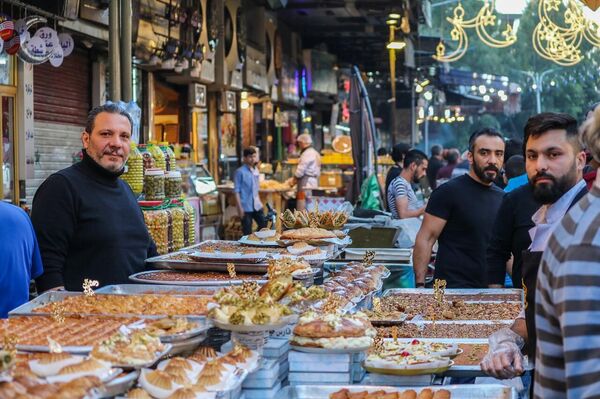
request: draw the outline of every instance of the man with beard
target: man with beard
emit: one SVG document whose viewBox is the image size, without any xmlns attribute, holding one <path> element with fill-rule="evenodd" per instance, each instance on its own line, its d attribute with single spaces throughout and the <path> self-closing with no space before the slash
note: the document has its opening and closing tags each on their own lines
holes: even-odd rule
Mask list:
<svg viewBox="0 0 600 399">
<path fill-rule="evenodd" d="M 97 280 L 101 286 L 110 284 L 127 283 L 129 275 L 144 270 L 145 259 L 156 254 L 156 249 L 144 222 L 144 217 L 133 193 L 127 184 L 118 177 L 122 174 L 130 152 L 132 121 L 128 113 L 115 104 L 106 104 L 90 110 L 82 136 L 83 150 L 83 160 L 52 175 L 37 189 L 32 206 L 32 222 L 37 236 L 45 272 L 36 280 L 39 292 L 63 287 L 71 291 L 81 290 L 84 279 Z"/>
<path fill-rule="evenodd" d="M 418 150 L 411 150 L 406 155 L 404 159 L 404 167 L 400 175 L 391 182 L 387 195 L 387 199 L 393 219 L 401 219 L 419 217 L 424 213 L 425 207 L 417 198 L 413 189 L 411 183 L 417 184 L 427 171 L 428 163 L 427 156 L 422 152 Z"/>
<path fill-rule="evenodd" d="M 536 293 L 535 316 L 537 335 L 537 348 L 535 378 L 535 399 L 571 399 L 598 398 L 600 391 L 600 363 L 597 358 L 600 351 L 600 324 L 598 318 L 600 291 L 600 233 L 600 177 L 597 176 L 590 192 L 569 210 L 553 231 L 543 254 L 538 275 Z M 581 127 L 580 138 L 596 161 L 600 163 L 600 109 L 598 106 L 590 118 Z M 578 166 L 582 162 L 578 156 Z"/>
<path fill-rule="evenodd" d="M 259 174 L 256 167 L 258 164 L 258 153 L 256 147 L 250 147 L 243 150 L 243 161 L 244 165 L 237 169 L 234 176 L 235 194 L 238 212 L 242 222 L 242 230 L 244 235 L 248 235 L 252 233 L 252 226 L 253 220 L 256 221 L 259 230 L 265 227 L 267 223 L 263 211 L 263 206 L 259 196 Z"/>
<path fill-rule="evenodd" d="M 417 287 L 423 287 L 428 264 L 430 260 L 433 246 L 437 239 L 439 246 L 435 266 L 435 278 L 446 280 L 448 288 L 485 288 L 485 253 L 491 234 L 492 225 L 504 192 L 493 184 L 502 166 L 505 146 L 503 136 L 493 129 L 482 129 L 472 134 L 469 141 L 468 157 L 470 164 L 469 173 L 451 180 L 434 190 L 426 208 L 423 223 L 416 238 L 413 260 Z"/>
<path fill-rule="evenodd" d="M 493 236 L 487 255 L 488 279 L 491 287 L 497 287 L 504 281 L 505 265 L 509 258 L 513 255 L 513 272 L 512 277 L 515 287 L 523 286 L 526 297 L 526 310 L 515 321 L 511 328 L 502 329 L 490 336 L 490 349 L 481 366 L 483 371 L 496 378 L 513 378 L 523 373 L 523 358 L 521 351 L 527 340 L 526 349 L 530 359 L 535 359 L 535 324 L 534 317 L 535 283 L 542 252 L 546 247 L 549 236 L 564 215 L 587 191 L 582 175 L 586 157 L 577 136 L 577 121 L 568 114 L 542 113 L 530 118 L 525 127 L 525 162 L 529 183 L 505 195 L 496 219 Z"/>
</svg>

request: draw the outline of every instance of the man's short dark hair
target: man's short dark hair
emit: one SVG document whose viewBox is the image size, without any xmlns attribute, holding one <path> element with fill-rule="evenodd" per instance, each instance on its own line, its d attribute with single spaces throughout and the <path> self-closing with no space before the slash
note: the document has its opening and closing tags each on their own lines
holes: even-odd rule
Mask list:
<svg viewBox="0 0 600 399">
<path fill-rule="evenodd" d="M 546 113 L 540 113 L 529 118 L 525 126 L 524 131 L 523 153 L 525 153 L 528 140 L 531 137 L 538 137 L 551 130 L 565 130 L 567 138 L 571 143 L 576 152 L 582 150 L 582 148 L 578 138 L 578 128 L 576 119 L 570 115 L 565 113 L 554 113 L 548 112 Z"/>
<path fill-rule="evenodd" d="M 402 161 L 406 155 L 410 150 L 410 145 L 409 145 L 405 143 L 400 143 L 395 145 L 392 149 L 392 151 L 391 156 L 394 162 L 398 163 Z"/>
<path fill-rule="evenodd" d="M 96 118 L 99 114 L 104 112 L 109 113 L 122 115 L 122 116 L 126 117 L 130 124 L 132 131 L 133 129 L 133 121 L 131 117 L 127 111 L 120 106 L 111 102 L 110 104 L 105 104 L 92 108 L 88 114 L 86 122 L 85 131 L 90 134 L 94 131 L 95 123 Z"/>
<path fill-rule="evenodd" d="M 251 156 L 257 153 L 257 151 L 255 147 L 248 147 L 243 150 L 243 157 L 246 157 Z"/>
<path fill-rule="evenodd" d="M 448 164 L 456 164 L 458 160 L 460 157 L 460 152 L 456 149 L 450 149 L 447 154 L 446 157 Z"/>
<path fill-rule="evenodd" d="M 438 156 L 442 154 L 443 149 L 441 145 L 435 145 L 431 147 L 431 155 L 434 156 Z"/>
<path fill-rule="evenodd" d="M 492 128 L 483 128 L 479 130 L 478 130 L 473 133 L 472 134 L 469 139 L 469 150 L 471 153 L 474 152 L 474 148 L 475 142 L 478 138 L 485 135 L 494 137 L 498 137 L 504 141 L 504 138 L 502 134 L 496 130 Z"/>
<path fill-rule="evenodd" d="M 511 138 L 505 142 L 505 150 L 504 157 L 505 163 L 512 157 L 515 155 L 523 155 L 523 142 L 519 139 Z"/>
<path fill-rule="evenodd" d="M 504 168 L 507 179 L 509 179 L 522 175 L 526 173 L 525 164 L 525 158 L 521 155 L 512 155 L 506 162 Z"/>
<path fill-rule="evenodd" d="M 421 151 L 415 149 L 413 150 L 408 151 L 404 158 L 403 164 L 404 168 L 408 168 L 412 163 L 416 163 L 418 167 L 425 160 L 427 160 L 427 155 Z"/>
</svg>

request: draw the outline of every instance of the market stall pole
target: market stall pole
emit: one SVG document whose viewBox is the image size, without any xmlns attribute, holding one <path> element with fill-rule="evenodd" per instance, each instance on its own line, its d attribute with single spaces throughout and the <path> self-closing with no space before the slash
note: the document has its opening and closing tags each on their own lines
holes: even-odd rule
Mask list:
<svg viewBox="0 0 600 399">
<path fill-rule="evenodd" d="M 268 212 L 267 204 L 271 205 L 276 215 L 280 214 L 285 210 L 286 200 L 284 197 L 284 193 L 289 192 L 291 188 L 279 189 L 270 188 L 268 189 L 259 189 L 259 194 L 264 204 L 264 209 L 265 213 Z M 222 210 L 225 211 L 226 206 L 226 202 L 225 200 L 226 196 L 234 193 L 234 187 L 230 185 L 218 185 L 217 188 L 220 194 Z M 281 220 L 276 217 L 275 228 L 277 231 L 281 231 L 282 227 Z"/>
</svg>

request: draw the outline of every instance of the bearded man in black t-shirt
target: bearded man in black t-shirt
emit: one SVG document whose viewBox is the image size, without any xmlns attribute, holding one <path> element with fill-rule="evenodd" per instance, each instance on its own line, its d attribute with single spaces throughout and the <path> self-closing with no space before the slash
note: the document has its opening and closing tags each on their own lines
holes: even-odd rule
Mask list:
<svg viewBox="0 0 600 399">
<path fill-rule="evenodd" d="M 503 136 L 495 130 L 486 128 L 472 134 L 469 141 L 468 159 L 470 164 L 469 173 L 451 180 L 434 190 L 428 203 L 421 228 L 417 234 L 413 258 L 417 287 L 423 287 L 428 264 L 430 260 L 433 246 L 438 240 L 438 249 L 435 266 L 435 278 L 447 280 L 447 288 L 486 288 L 485 268 L 486 252 L 496 214 L 502 201 L 503 191 L 493 184 L 502 167 L 505 145 Z"/>
</svg>

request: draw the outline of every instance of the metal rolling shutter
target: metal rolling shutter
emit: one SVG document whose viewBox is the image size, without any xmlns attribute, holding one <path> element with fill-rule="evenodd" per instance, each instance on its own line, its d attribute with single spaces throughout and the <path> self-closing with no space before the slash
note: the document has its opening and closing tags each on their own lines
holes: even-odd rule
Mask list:
<svg viewBox="0 0 600 399">
<path fill-rule="evenodd" d="M 85 121 L 91 105 L 91 64 L 89 52 L 76 49 L 70 56 L 65 58 L 63 64 L 57 68 L 53 67 L 49 62 L 40 65 L 34 66 L 34 117 L 36 121 L 40 121 L 64 124 L 85 125 Z"/>
</svg>

